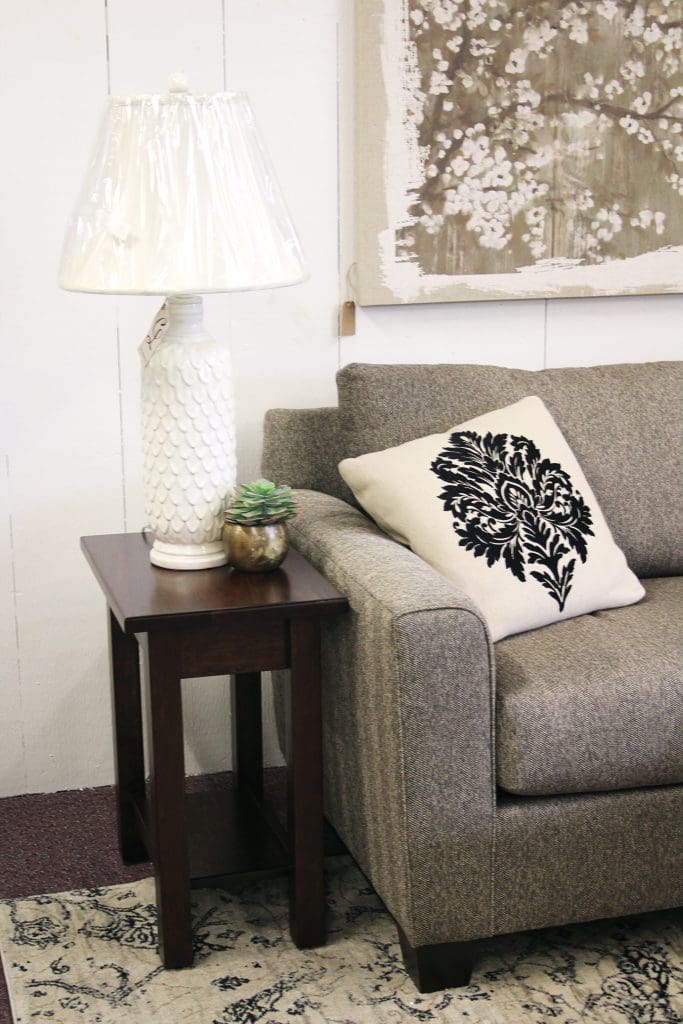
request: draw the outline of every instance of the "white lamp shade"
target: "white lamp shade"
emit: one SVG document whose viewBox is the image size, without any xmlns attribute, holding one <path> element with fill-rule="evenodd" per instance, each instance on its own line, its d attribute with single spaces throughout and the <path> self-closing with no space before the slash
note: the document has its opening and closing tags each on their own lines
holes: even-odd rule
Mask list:
<svg viewBox="0 0 683 1024">
<path fill-rule="evenodd" d="M 87 174 L 82 194 L 69 225 L 61 261 L 59 283 L 66 290 L 89 292 L 174 295 L 278 287 L 297 283 L 306 277 L 300 246 L 245 94 L 234 93 L 197 96 L 181 91 L 166 94 L 111 98 L 103 123 L 94 159 Z"/>
</svg>

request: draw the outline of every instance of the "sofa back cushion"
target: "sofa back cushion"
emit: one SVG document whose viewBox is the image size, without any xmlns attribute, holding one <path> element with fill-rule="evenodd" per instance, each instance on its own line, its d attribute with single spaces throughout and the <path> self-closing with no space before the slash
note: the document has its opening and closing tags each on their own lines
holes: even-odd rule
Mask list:
<svg viewBox="0 0 683 1024">
<path fill-rule="evenodd" d="M 444 432 L 455 425 L 530 395 L 541 396 L 566 438 L 598 499 L 617 545 L 622 548 L 631 568 L 641 577 L 683 574 L 683 478 L 680 454 L 683 431 L 683 362 L 660 362 L 530 371 L 489 366 L 457 364 L 404 365 L 350 364 L 338 373 L 340 447 L 346 458 L 392 447 L 425 435 Z"/>
</svg>

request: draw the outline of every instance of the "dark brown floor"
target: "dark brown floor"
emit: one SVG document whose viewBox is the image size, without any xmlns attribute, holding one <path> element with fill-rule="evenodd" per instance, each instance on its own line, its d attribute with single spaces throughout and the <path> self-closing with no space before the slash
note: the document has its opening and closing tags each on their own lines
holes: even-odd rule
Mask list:
<svg viewBox="0 0 683 1024">
<path fill-rule="evenodd" d="M 0 898 L 14 898 L 100 885 L 108 885 L 142 878 L 152 873 L 151 864 L 124 867 L 118 854 L 113 786 L 94 789 L 12 797 L 0 800 Z M 231 786 L 231 777 L 225 774 L 188 781 L 188 789 Z M 0 969 L 0 1024 L 13 1024 L 4 977 Z"/>
</svg>

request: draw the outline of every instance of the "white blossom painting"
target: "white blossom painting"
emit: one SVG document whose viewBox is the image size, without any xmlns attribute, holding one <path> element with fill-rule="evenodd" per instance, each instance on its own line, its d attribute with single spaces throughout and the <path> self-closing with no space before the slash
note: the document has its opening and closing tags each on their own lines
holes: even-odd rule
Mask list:
<svg viewBox="0 0 683 1024">
<path fill-rule="evenodd" d="M 361 304 L 376 304 L 683 291 L 683 0 L 357 0 L 357 298 Z"/>
</svg>

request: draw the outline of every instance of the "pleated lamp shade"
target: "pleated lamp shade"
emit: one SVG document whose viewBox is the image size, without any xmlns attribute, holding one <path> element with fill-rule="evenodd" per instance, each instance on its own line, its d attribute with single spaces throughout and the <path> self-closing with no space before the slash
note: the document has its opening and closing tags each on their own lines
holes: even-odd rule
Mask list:
<svg viewBox="0 0 683 1024">
<path fill-rule="evenodd" d="M 237 93 L 190 95 L 181 79 L 168 94 L 111 98 L 100 133 L 96 152 L 67 231 L 60 268 L 59 283 L 64 289 L 86 292 L 171 295 L 271 288 L 295 284 L 306 278 L 301 248 L 245 95 Z"/>
</svg>

